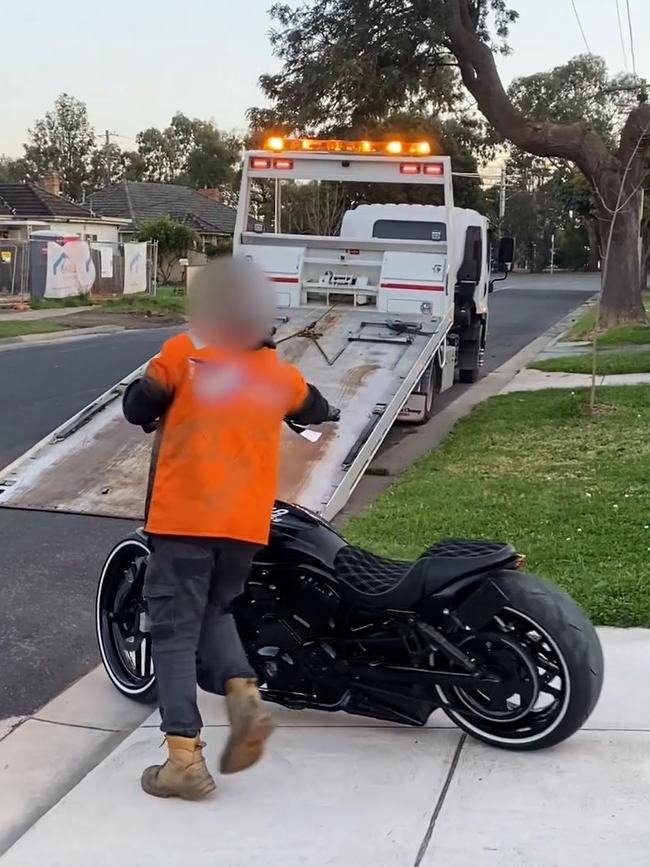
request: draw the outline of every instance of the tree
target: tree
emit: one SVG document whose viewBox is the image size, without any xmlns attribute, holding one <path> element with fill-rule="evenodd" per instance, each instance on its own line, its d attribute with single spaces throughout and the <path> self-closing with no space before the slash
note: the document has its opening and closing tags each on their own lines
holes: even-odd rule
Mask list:
<svg viewBox="0 0 650 867">
<path fill-rule="evenodd" d="M 25 164 L 30 176 L 36 179 L 42 178 L 48 170 L 55 170 L 58 174 L 63 194 L 75 200 L 81 199 L 84 187 L 89 181 L 90 177 L 92 156 L 95 149 L 95 133 L 89 122 L 86 104 L 63 92 L 57 99 L 53 110 L 47 112 L 44 118 L 37 120 L 32 129 L 28 131 L 29 140 L 25 147 Z"/>
<path fill-rule="evenodd" d="M 4 156 L 0 156 L 0 183 L 18 182 L 28 179 L 28 169 L 24 160 L 19 158 L 15 159 Z"/>
<path fill-rule="evenodd" d="M 140 159 L 144 169 L 144 177 L 150 181 L 183 183 L 195 187 L 229 187 L 233 183 L 241 145 L 236 137 L 222 133 L 212 123 L 196 119 L 192 120 L 181 113 L 175 113 L 169 126 L 162 130 L 150 128 L 139 133 L 136 138 Z"/>
<path fill-rule="evenodd" d="M 139 241 L 158 241 L 158 277 L 160 282 L 164 284 L 170 281 L 173 270 L 179 259 L 185 257 L 200 241 L 198 234 L 191 228 L 172 220 L 168 215 L 159 219 L 145 222 L 139 226 L 137 236 Z"/>
<path fill-rule="evenodd" d="M 458 76 L 497 135 L 534 156 L 565 159 L 581 170 L 595 191 L 602 237 L 612 237 L 609 265 L 603 288 L 601 312 L 604 324 L 646 320 L 639 289 L 639 197 L 646 173 L 646 154 L 650 146 L 650 107 L 644 98 L 626 114 L 616 144 L 611 143 L 608 130 L 551 114 L 536 118 L 526 115 L 526 107 L 518 108 L 504 88 L 496 69 L 495 51 L 504 51 L 508 30 L 517 17 L 504 0 L 319 0 L 296 8 L 277 3 L 271 11 L 278 25 L 271 35 L 274 51 L 283 63 L 279 74 L 263 77 L 260 84 L 280 115 L 298 126 L 313 125 L 316 130 L 334 121 L 352 124 L 410 106 L 425 106 L 433 110 L 456 108 L 461 100 Z M 545 111 L 554 112 L 562 106 L 549 100 Z"/>
<path fill-rule="evenodd" d="M 241 149 L 241 143 L 235 136 L 222 134 L 213 124 L 200 121 L 193 121 L 193 145 L 185 160 L 185 181 L 191 186 L 197 188 L 232 188 L 235 181 L 236 169 Z"/>
<path fill-rule="evenodd" d="M 144 160 L 137 151 L 123 151 L 115 142 L 95 150 L 91 156 L 89 178 L 87 184 L 89 191 L 96 190 L 108 185 L 117 183 L 123 180 L 139 181 L 145 179 L 146 167 Z"/>
</svg>

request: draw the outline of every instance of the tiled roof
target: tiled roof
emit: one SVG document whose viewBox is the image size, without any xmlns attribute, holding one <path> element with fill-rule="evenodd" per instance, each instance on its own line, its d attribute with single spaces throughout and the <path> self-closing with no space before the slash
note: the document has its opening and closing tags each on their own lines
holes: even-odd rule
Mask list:
<svg viewBox="0 0 650 867">
<path fill-rule="evenodd" d="M 118 217 L 131 219 L 135 228 L 144 221 L 168 216 L 203 233 L 232 235 L 234 231 L 236 212 L 233 208 L 209 199 L 193 189 L 181 185 L 146 182 L 123 181 L 98 191 L 89 197 L 89 202 L 94 212 L 105 217 Z"/>
<path fill-rule="evenodd" d="M 92 219 L 93 215 L 87 207 L 69 201 L 53 194 L 32 182 L 22 182 L 20 183 L 0 183 L 0 214 L 22 218 L 37 218 Z"/>
</svg>

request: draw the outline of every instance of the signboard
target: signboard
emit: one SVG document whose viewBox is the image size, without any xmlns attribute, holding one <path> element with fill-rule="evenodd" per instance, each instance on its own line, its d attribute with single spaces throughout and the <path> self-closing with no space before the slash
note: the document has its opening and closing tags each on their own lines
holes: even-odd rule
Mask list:
<svg viewBox="0 0 650 867">
<path fill-rule="evenodd" d="M 112 247 L 103 244 L 100 248 L 100 270 L 102 278 L 113 278 L 113 251 Z"/>
<path fill-rule="evenodd" d="M 145 292 L 147 288 L 147 242 L 128 242 L 124 244 L 124 286 L 123 290 L 124 294 L 132 294 Z"/>
<path fill-rule="evenodd" d="M 49 298 L 58 298 L 82 295 L 90 293 L 95 281 L 96 273 L 88 242 L 77 240 L 73 240 L 61 245 L 53 241 L 47 242 L 47 265 L 45 289 L 44 297 Z"/>
</svg>

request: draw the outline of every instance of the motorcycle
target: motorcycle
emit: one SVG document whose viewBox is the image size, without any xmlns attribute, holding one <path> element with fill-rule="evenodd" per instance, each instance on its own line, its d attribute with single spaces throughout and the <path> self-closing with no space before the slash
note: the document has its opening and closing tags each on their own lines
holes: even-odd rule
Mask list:
<svg viewBox="0 0 650 867">
<path fill-rule="evenodd" d="M 256 556 L 244 594 L 236 601 L 234 612 L 238 629 L 264 698 L 289 708 L 339 711 L 419 727 L 439 708 L 459 727 L 481 741 L 509 750 L 534 750 L 552 746 L 570 737 L 586 722 L 598 701 L 603 681 L 603 654 L 597 633 L 578 605 L 555 585 L 521 570 L 525 561 L 509 543 L 449 538 L 435 543 L 412 562 L 389 560 L 347 542 L 329 522 L 300 505 L 277 502 L 273 511 L 269 544 Z M 101 659 L 111 681 L 124 696 L 144 703 L 156 699 L 149 622 L 142 586 L 150 548 L 146 532 L 140 529 L 114 546 L 101 571 L 96 600 L 96 627 Z"/>
</svg>

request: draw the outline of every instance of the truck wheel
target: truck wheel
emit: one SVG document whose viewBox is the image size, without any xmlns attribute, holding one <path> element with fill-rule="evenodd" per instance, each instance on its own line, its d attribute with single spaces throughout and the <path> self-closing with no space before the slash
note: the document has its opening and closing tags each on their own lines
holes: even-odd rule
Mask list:
<svg viewBox="0 0 650 867">
<path fill-rule="evenodd" d="M 414 423 L 418 425 L 422 425 L 428 422 L 431 418 L 435 409 L 436 397 L 439 391 L 440 383 L 440 369 L 434 361 L 426 375 L 425 404 L 423 416 Z"/>
<path fill-rule="evenodd" d="M 479 322 L 461 333 L 460 357 L 458 374 L 460 383 L 474 383 L 479 380 L 480 372 L 482 327 Z"/>
</svg>

